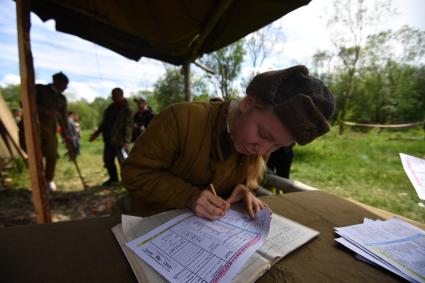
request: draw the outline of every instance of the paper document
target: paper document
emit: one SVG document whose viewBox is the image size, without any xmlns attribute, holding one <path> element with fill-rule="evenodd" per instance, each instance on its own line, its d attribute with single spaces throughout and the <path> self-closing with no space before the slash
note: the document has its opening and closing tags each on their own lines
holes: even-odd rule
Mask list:
<svg viewBox="0 0 425 283">
<path fill-rule="evenodd" d="M 402 162 L 403 167 L 407 175 L 414 187 L 420 199 L 425 200 L 425 160 L 423 159 L 400 153 L 400 157 Z"/>
<path fill-rule="evenodd" d="M 270 224 L 270 230 L 265 244 L 251 256 L 233 279 L 231 283 L 253 283 L 267 271 L 274 264 L 279 260 L 295 249 L 299 247 L 318 235 L 317 231 L 290 220 L 277 214 L 273 214 Z M 186 209 L 181 209 L 177 210 L 172 210 L 144 218 L 127 215 L 122 215 L 122 224 L 117 224 L 112 230 L 139 283 L 149 282 L 162 283 L 167 283 L 166 279 L 131 250 L 126 244 L 134 239 L 151 231 L 170 220 L 189 211 Z M 235 205 L 233 208 L 239 211 L 244 211 L 243 205 Z"/>
<path fill-rule="evenodd" d="M 365 223 L 346 227 L 336 228 L 336 233 L 343 237 L 336 240 L 365 258 L 387 269 L 412 282 L 425 282 L 425 232 L 397 218 L 395 218 L 385 221 L 365 221 Z"/>
<path fill-rule="evenodd" d="M 144 235 L 128 243 L 127 246 L 168 280 L 172 282 L 230 282 L 258 248 L 262 246 L 266 239 L 270 228 L 270 211 L 266 208 L 258 213 L 255 220 L 248 219 L 247 215 L 230 209 L 223 218 L 215 221 L 211 221 L 197 217 L 191 212 L 184 213 L 174 218 Z"/>
<path fill-rule="evenodd" d="M 272 215 L 270 230 L 266 242 L 258 251 L 262 255 L 268 259 L 274 264 L 279 260 L 300 246 L 317 236 L 319 232 L 304 226 L 281 216 L 277 214 Z"/>
</svg>

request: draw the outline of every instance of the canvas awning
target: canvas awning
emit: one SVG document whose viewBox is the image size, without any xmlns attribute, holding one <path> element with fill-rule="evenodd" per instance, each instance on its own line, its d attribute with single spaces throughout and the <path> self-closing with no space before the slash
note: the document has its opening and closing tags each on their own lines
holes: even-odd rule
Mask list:
<svg viewBox="0 0 425 283">
<path fill-rule="evenodd" d="M 29 158 L 30 175 L 33 188 L 33 197 L 38 223 L 50 222 L 46 184 L 43 178 L 40 140 L 36 133 L 38 128 L 35 115 L 36 111 L 33 61 L 30 44 L 30 11 L 34 12 L 44 21 L 55 19 L 57 30 L 77 36 L 105 47 L 131 59 L 138 60 L 142 57 L 149 57 L 177 65 L 184 65 L 185 73 L 189 74 L 190 64 L 203 54 L 217 50 L 272 22 L 299 7 L 308 4 L 310 0 L 157 0 L 153 1 L 143 0 L 89 0 L 85 1 L 75 0 L 16 0 L 19 56 L 26 139 Z M 187 74 L 185 84 L 189 90 L 189 78 Z"/>
<path fill-rule="evenodd" d="M 30 9 L 44 21 L 51 19 L 56 20 L 56 30 L 72 34 L 103 46 L 131 59 L 138 60 L 142 57 L 149 57 L 177 65 L 193 61 L 201 55 L 221 48 L 272 22 L 299 7 L 308 4 L 309 0 L 214 0 L 157 0 L 153 1 L 143 0 L 136 1 L 128 0 L 115 1 L 109 0 L 91 0 L 87 1 L 73 0 L 33 0 Z"/>
</svg>

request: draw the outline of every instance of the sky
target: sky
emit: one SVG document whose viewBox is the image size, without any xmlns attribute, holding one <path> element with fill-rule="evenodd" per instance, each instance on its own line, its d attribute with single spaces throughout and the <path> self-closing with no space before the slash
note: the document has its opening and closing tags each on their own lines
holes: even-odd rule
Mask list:
<svg viewBox="0 0 425 283">
<path fill-rule="evenodd" d="M 66 93 L 71 101 L 83 98 L 91 102 L 97 96 L 106 97 L 110 95 L 110 90 L 115 87 L 122 87 L 126 95 L 141 90 L 152 90 L 155 82 L 165 73 L 165 68 L 167 64 L 153 59 L 143 58 L 136 62 L 100 46 L 72 35 L 55 31 L 55 23 L 51 20 L 43 23 L 36 15 L 31 14 L 31 44 L 34 61 L 35 74 L 37 83 L 50 83 L 52 74 L 62 70 L 71 79 Z M 316 51 L 330 48 L 330 36 L 326 18 L 332 8 L 332 0 L 312 0 L 309 5 L 300 8 L 288 14 L 272 23 L 272 28 L 274 41 L 273 47 L 261 67 L 261 71 L 290 67 L 297 64 L 310 65 L 312 56 Z M 15 2 L 10 0 L 0 0 L 0 86 L 20 83 L 17 39 Z M 393 7 L 397 10 L 397 14 L 381 24 L 380 29 L 397 29 L 405 24 L 425 31 L 425 0 L 393 0 Z M 247 76 L 251 69 L 247 59 L 242 66 L 242 77 Z M 193 65 L 192 70 L 200 74 L 204 72 Z"/>
</svg>

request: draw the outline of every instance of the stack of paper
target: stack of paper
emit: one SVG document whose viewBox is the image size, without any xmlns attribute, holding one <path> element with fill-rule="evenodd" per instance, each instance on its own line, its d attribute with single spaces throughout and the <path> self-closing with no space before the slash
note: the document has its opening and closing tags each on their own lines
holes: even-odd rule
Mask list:
<svg viewBox="0 0 425 283">
<path fill-rule="evenodd" d="M 166 244 L 160 244 L 161 249 L 173 244 L 172 249 L 168 249 L 169 253 L 173 249 L 181 249 L 183 241 L 174 241 L 178 238 L 167 235 L 169 228 L 155 237 L 151 237 L 155 230 L 171 220 L 176 224 L 187 214 L 187 210 L 175 210 L 145 218 L 123 215 L 122 223 L 112 229 L 139 282 L 166 282 L 166 278 L 172 282 L 186 281 L 168 277 L 163 269 L 159 268 L 140 255 L 140 248 L 148 247 L 147 243 L 156 244 L 160 237 Z M 271 220 L 269 233 L 263 246 L 249 257 L 248 261 L 242 266 L 238 266 L 238 274 L 231 280 L 230 276 L 220 278 L 219 282 L 239 282 L 247 283 L 255 281 L 275 263 L 280 259 L 316 236 L 318 232 L 278 215 L 274 214 Z M 251 225 L 246 225 L 244 220 L 246 216 L 233 212 L 219 223 L 197 221 L 198 228 L 186 230 L 189 234 L 181 230 L 180 234 L 188 234 L 193 241 L 207 243 L 208 239 L 216 241 L 221 232 L 226 232 L 222 235 L 227 238 L 226 242 L 234 244 L 241 241 L 241 237 L 249 230 L 257 229 Z M 236 226 L 244 227 L 245 233 L 229 234 L 229 228 L 223 221 L 231 222 Z M 230 250 L 224 250 L 212 242 L 206 248 L 215 250 L 217 255 L 225 257 Z M 215 257 L 208 256 L 210 271 L 217 269 L 217 264 L 210 260 Z M 207 271 L 203 273 L 205 277 L 212 278 L 207 276 L 208 270 L 201 264 L 199 271 Z M 180 263 L 185 263 L 185 256 L 175 258 Z M 171 271 L 172 265 L 162 264 Z M 160 255 L 160 259 L 153 257 L 158 263 L 164 255 Z M 206 280 L 202 282 L 214 282 L 215 280 Z M 174 229 L 175 224 L 172 229 L 176 232 L 180 229 Z M 200 232 L 210 230 L 207 234 Z M 201 263 L 199 259 L 193 263 Z M 146 240 L 142 235 L 148 236 Z M 149 252 L 149 248 L 144 251 Z M 195 254 L 191 257 L 195 259 Z M 130 248 L 132 245 L 135 249 Z"/>
<path fill-rule="evenodd" d="M 378 265 L 398 275 L 411 282 L 425 282 L 425 232 L 397 218 L 393 218 L 385 221 L 365 219 L 363 224 L 354 225 L 345 227 L 335 228 L 337 234 L 341 236 L 335 240 L 358 254 L 355 256 L 369 263 Z"/>
</svg>

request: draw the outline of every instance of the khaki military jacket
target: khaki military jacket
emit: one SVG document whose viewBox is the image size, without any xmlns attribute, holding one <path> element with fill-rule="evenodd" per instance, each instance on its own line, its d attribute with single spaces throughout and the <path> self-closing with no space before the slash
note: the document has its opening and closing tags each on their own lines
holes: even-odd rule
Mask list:
<svg viewBox="0 0 425 283">
<path fill-rule="evenodd" d="M 197 191 L 208 187 L 210 183 L 214 185 L 218 194 L 223 197 L 229 196 L 235 186 L 245 181 L 250 157 L 242 155 L 236 152 L 227 129 L 227 113 L 230 103 L 179 103 L 171 106 L 163 111 L 153 119 L 145 133 L 138 139 L 128 158 L 123 164 L 122 173 L 122 183 L 129 192 L 132 200 L 132 208 L 147 215 L 174 208 L 184 208 L 191 197 Z"/>
<path fill-rule="evenodd" d="M 49 135 L 56 136 L 57 130 L 57 121 L 61 126 L 63 131 L 67 132 L 68 130 L 67 100 L 64 95 L 54 90 L 53 85 L 50 84 L 46 85 L 41 85 L 37 84 L 36 87 L 36 95 L 37 109 L 42 135 Z M 56 117 L 56 113 L 60 113 L 60 117 Z"/>
</svg>

